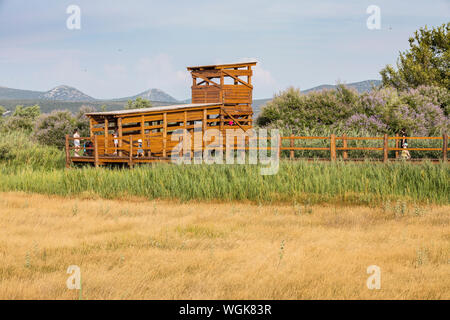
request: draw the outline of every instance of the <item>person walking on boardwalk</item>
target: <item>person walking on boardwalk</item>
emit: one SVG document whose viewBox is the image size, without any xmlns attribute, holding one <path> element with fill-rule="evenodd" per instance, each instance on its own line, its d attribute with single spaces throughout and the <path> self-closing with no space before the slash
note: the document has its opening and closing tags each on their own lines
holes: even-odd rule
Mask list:
<svg viewBox="0 0 450 320">
<path fill-rule="evenodd" d="M 81 148 L 80 140 L 80 136 L 77 128 L 76 128 L 73 133 L 74 143 L 74 156 L 76 157 L 80 157 L 79 152 Z"/>
<path fill-rule="evenodd" d="M 401 138 L 400 143 L 400 148 L 403 148 L 403 146 L 406 142 L 407 145 L 407 138 L 406 140 L 407 135 L 406 128 L 403 128 L 401 129 L 399 134 Z"/>
<path fill-rule="evenodd" d="M 117 152 L 119 143 L 118 136 L 118 132 L 117 127 L 114 131 L 113 135 L 114 141 L 113 139 L 114 145 L 114 149 L 115 147 L 114 154 L 115 155 L 117 155 Z"/>
<path fill-rule="evenodd" d="M 401 158 L 402 160 L 406 160 L 411 159 L 411 156 L 408 150 L 407 151 L 408 144 L 405 142 L 402 147 L 404 149 L 401 152 Z"/>
<path fill-rule="evenodd" d="M 137 153 L 137 157 L 144 157 L 144 153 L 142 139 L 138 139 L 138 146 Z"/>
</svg>

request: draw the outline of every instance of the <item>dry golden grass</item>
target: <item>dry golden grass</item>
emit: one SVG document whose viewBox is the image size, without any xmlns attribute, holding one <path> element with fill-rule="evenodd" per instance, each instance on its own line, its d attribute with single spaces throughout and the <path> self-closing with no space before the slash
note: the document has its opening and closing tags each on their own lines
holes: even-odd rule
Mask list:
<svg viewBox="0 0 450 320">
<path fill-rule="evenodd" d="M 332 299 L 450 299 L 450 293 L 450 206 L 419 208 L 408 207 L 404 216 L 395 216 L 395 209 L 359 207 L 314 206 L 310 208 L 287 206 L 262 206 L 233 203 L 188 203 L 148 201 L 122 201 L 73 199 L 21 193 L 0 193 L 0 299 L 78 299 L 78 292 L 66 289 L 67 269 L 69 265 L 78 265 L 82 269 L 83 299 Z M 369 265 L 378 265 L 381 269 L 381 290 L 369 290 L 366 285 L 367 275 L 366 270 Z"/>
</svg>

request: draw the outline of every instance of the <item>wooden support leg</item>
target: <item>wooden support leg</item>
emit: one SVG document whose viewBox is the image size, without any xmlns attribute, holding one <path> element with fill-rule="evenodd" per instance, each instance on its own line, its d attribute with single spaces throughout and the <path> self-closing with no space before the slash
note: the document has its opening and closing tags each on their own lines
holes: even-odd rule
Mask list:
<svg viewBox="0 0 450 320">
<path fill-rule="evenodd" d="M 388 136 L 389 135 L 385 134 L 384 135 L 383 142 L 384 140 L 383 149 L 383 161 L 384 163 L 388 162 Z"/>
<path fill-rule="evenodd" d="M 446 162 L 447 162 L 448 158 L 447 159 L 448 145 L 448 136 L 449 135 L 445 134 L 443 136 L 443 149 L 442 147 L 443 153 L 443 161 Z"/>
<path fill-rule="evenodd" d="M 71 163 L 70 154 L 70 148 L 69 139 L 69 135 L 66 135 L 65 138 L 65 145 L 66 161 L 66 165 L 65 163 L 66 168 L 70 168 L 70 161 Z"/>
<path fill-rule="evenodd" d="M 94 164 L 97 169 L 99 165 L 99 161 L 98 144 L 98 140 L 97 135 L 94 135 Z"/>
<path fill-rule="evenodd" d="M 132 168 L 133 166 L 133 157 L 132 159 L 133 151 L 133 141 L 132 136 L 130 136 L 129 141 L 129 167 Z"/>
<path fill-rule="evenodd" d="M 290 146 L 291 150 L 290 151 L 290 160 L 294 160 L 294 155 L 295 157 L 294 150 L 294 138 L 293 140 L 294 135 L 292 134 L 291 133 Z"/>
<path fill-rule="evenodd" d="M 398 149 L 399 147 L 399 141 L 398 139 L 395 139 L 395 148 Z M 397 149 L 395 152 L 395 158 L 398 159 L 399 155 L 399 153 Z M 399 136 L 397 132 L 396 137 L 396 138 L 400 137 Z"/>
<path fill-rule="evenodd" d="M 346 136 L 344 133 L 342 137 L 343 139 L 343 149 L 344 147 L 343 154 L 343 158 L 344 160 L 348 159 L 348 151 L 345 149 L 348 147 L 347 142 Z"/>
<path fill-rule="evenodd" d="M 330 139 L 330 157 L 331 161 L 335 161 L 336 159 L 336 138 L 335 134 L 331 134 Z"/>
</svg>

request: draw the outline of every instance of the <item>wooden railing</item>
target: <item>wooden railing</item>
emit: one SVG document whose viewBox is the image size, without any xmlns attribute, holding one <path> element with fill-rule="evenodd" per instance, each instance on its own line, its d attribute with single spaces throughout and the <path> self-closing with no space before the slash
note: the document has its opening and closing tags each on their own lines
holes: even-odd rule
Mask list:
<svg viewBox="0 0 450 320">
<path fill-rule="evenodd" d="M 432 151 L 441 153 L 441 158 L 444 162 L 448 161 L 448 135 L 444 133 L 443 137 L 390 137 L 386 134 L 382 137 L 357 137 L 337 136 L 333 134 L 329 136 L 314 137 L 306 136 L 292 136 L 279 137 L 278 146 L 278 156 L 283 157 L 283 151 L 288 151 L 288 159 L 293 160 L 305 158 L 295 156 L 295 151 L 316 151 L 327 152 L 329 161 L 336 161 L 338 157 L 338 152 L 342 152 L 342 160 L 357 160 L 349 158 L 349 151 L 382 151 L 382 162 L 390 161 L 389 151 L 395 151 L 395 159 L 397 159 L 399 151 L 405 150 L 419 152 Z M 69 167 L 71 162 L 77 162 L 86 159 L 98 166 L 102 162 L 101 158 L 115 158 L 132 166 L 138 154 L 137 140 L 142 138 L 142 146 L 138 148 L 143 151 L 143 156 L 148 158 L 154 155 L 158 158 L 167 160 L 172 153 L 175 146 L 183 142 L 183 134 L 173 141 L 172 136 L 163 137 L 157 134 L 116 137 L 111 137 L 105 140 L 103 136 L 84 137 L 76 138 L 66 136 L 66 166 Z M 419 147 L 400 148 L 399 143 L 401 139 L 412 140 L 437 140 L 442 142 L 440 147 Z M 259 137 L 246 137 L 245 144 L 241 145 L 235 143 L 231 145 L 233 150 L 273 150 L 272 142 L 266 147 L 249 147 L 249 139 L 266 139 L 270 141 L 275 138 L 269 137 L 265 138 Z M 183 145 L 184 151 L 188 150 L 192 153 L 213 149 L 218 150 L 225 150 L 227 146 L 225 140 L 220 147 L 207 145 L 203 142 L 196 146 L 192 140 L 190 146 Z M 380 141 L 380 145 L 367 147 L 353 146 L 347 145 L 351 141 Z M 307 142 L 314 140 L 326 141 L 326 145 L 318 146 L 300 146 L 294 144 L 299 141 Z M 80 147 L 75 147 L 71 141 L 80 140 Z M 283 145 L 283 141 L 289 141 L 289 146 Z M 92 146 L 85 146 L 88 141 L 92 142 Z M 114 140 L 118 141 L 118 147 L 114 145 Z M 390 141 L 394 142 L 394 146 L 389 146 Z"/>
<path fill-rule="evenodd" d="M 291 145 L 287 147 L 281 145 L 280 149 L 290 151 L 290 156 L 288 157 L 292 160 L 295 159 L 295 150 L 322 150 L 329 151 L 329 157 L 331 161 L 337 160 L 337 151 L 343 151 L 342 157 L 344 160 L 348 159 L 348 151 L 356 150 L 367 151 L 383 151 L 383 161 L 386 162 L 389 160 L 389 151 L 395 151 L 395 158 L 398 158 L 398 152 L 403 150 L 414 151 L 442 151 L 442 160 L 447 161 L 448 159 L 447 155 L 448 151 L 448 136 L 446 133 L 441 137 L 398 137 L 400 136 L 390 137 L 386 134 L 382 137 L 349 137 L 345 136 L 338 137 L 333 134 L 328 137 L 304 137 L 292 135 L 288 137 L 281 137 L 281 140 L 289 140 Z M 407 140 L 442 140 L 442 147 L 418 148 L 399 148 L 399 141 L 404 139 Z M 294 141 L 298 140 L 329 140 L 328 146 L 320 147 L 302 147 L 294 146 Z M 349 147 L 347 142 L 354 140 L 366 141 L 375 140 L 383 141 L 382 145 L 374 147 Z M 389 147 L 389 141 L 395 141 L 395 147 Z M 337 141 L 342 140 L 342 147 L 337 147 Z"/>
</svg>

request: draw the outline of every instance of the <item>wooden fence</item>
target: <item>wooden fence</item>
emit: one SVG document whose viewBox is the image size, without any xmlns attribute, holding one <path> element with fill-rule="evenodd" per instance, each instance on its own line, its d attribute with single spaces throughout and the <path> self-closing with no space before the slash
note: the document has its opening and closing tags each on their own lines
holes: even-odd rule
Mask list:
<svg viewBox="0 0 450 320">
<path fill-rule="evenodd" d="M 320 160 L 336 161 L 338 157 L 338 152 L 342 152 L 342 160 L 347 161 L 357 161 L 363 159 L 350 158 L 348 153 L 355 150 L 381 152 L 383 157 L 370 160 L 381 160 L 385 162 L 398 159 L 400 151 L 405 150 L 419 152 L 428 152 L 432 151 L 441 153 L 440 159 L 434 158 L 428 160 L 448 162 L 448 135 L 444 133 L 443 137 L 390 137 L 386 134 L 382 137 L 357 137 L 337 136 L 333 134 L 329 136 L 316 137 L 306 136 L 280 136 L 277 150 L 279 157 L 285 157 L 284 151 L 288 151 L 288 160 L 299 160 L 305 157 L 295 157 L 295 151 L 318 151 L 325 152 L 329 156 Z M 131 136 L 112 138 L 105 142 L 104 136 L 83 137 L 77 138 L 80 142 L 80 147 L 71 146 L 71 142 L 75 139 L 66 135 L 66 168 L 73 162 L 91 162 L 97 167 L 102 164 L 111 163 L 125 163 L 132 167 L 134 163 L 162 162 L 169 162 L 174 146 L 183 141 L 182 134 L 176 142 L 169 136 L 163 141 L 161 137 L 157 137 L 158 143 L 153 143 L 151 139 L 156 138 L 150 135 L 143 136 L 139 135 L 135 137 Z M 400 148 L 399 144 L 401 139 L 412 140 L 437 140 L 442 142 L 440 147 L 420 147 Z M 183 149 L 191 151 L 191 155 L 196 152 L 201 152 L 208 149 L 225 150 L 224 146 L 218 147 L 206 146 L 204 142 L 196 146 L 191 140 L 191 147 L 183 145 Z M 243 146 L 233 142 L 232 150 L 273 150 L 272 144 L 266 147 L 250 147 L 247 140 Z M 349 141 L 379 141 L 380 145 L 368 147 L 349 146 Z M 294 142 L 299 141 L 307 142 L 313 140 L 320 140 L 326 142 L 324 146 L 296 146 Z M 272 141 L 272 137 L 265 138 L 257 137 L 247 137 L 246 139 L 266 139 Z M 163 156 L 150 156 L 156 149 L 158 154 L 163 154 Z M 395 151 L 395 157 L 389 158 L 389 151 Z M 142 146 L 138 148 L 137 143 L 138 139 L 142 139 Z M 91 141 L 93 146 L 86 146 L 83 142 Z M 118 140 L 118 147 L 115 146 L 113 140 Z M 395 146 L 388 146 L 391 140 Z M 144 152 L 138 156 L 138 149 Z M 283 142 L 288 141 L 287 147 Z M 318 158 L 306 158 L 310 160 Z"/>
</svg>

